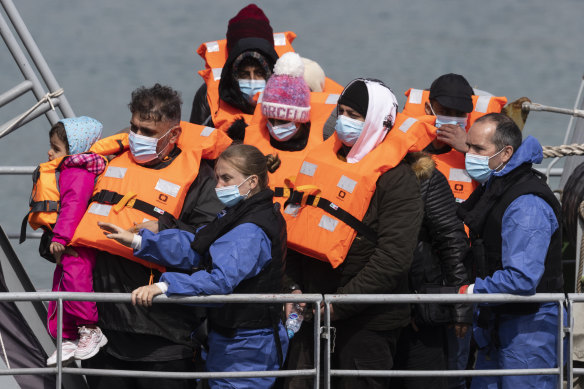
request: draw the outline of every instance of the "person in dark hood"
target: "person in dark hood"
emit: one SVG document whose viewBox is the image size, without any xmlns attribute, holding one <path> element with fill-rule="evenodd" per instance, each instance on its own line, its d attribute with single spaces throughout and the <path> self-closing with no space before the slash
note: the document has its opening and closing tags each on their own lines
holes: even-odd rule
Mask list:
<svg viewBox="0 0 584 389">
<path fill-rule="evenodd" d="M 254 4 L 250 4 L 242 9 L 236 16 L 229 21 L 226 37 L 228 57 L 222 69 L 218 90 L 219 102 L 219 109 L 215 112 L 211 112 L 208 99 L 214 92 L 209 89 L 207 84 L 203 84 L 195 94 L 190 119 L 192 123 L 227 129 L 236 119 L 245 119 L 244 114 L 252 116 L 256 103 L 254 97 L 257 93 L 263 91 L 267 79 L 271 76 L 274 65 L 278 58 L 274 45 L 273 31 L 267 18 L 261 9 Z"/>
</svg>

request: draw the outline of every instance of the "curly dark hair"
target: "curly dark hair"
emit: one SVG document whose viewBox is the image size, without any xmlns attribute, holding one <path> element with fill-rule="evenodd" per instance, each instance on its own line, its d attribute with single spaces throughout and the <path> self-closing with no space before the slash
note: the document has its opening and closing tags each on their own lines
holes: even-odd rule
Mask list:
<svg viewBox="0 0 584 389">
<path fill-rule="evenodd" d="M 141 120 L 151 120 L 156 122 L 161 121 L 170 121 L 178 123 L 181 117 L 181 110 L 182 100 L 179 93 L 168 86 L 164 86 L 157 83 L 148 89 L 144 86 L 137 89 L 132 92 L 131 101 L 128 106 L 132 114 L 138 113 Z"/>
</svg>

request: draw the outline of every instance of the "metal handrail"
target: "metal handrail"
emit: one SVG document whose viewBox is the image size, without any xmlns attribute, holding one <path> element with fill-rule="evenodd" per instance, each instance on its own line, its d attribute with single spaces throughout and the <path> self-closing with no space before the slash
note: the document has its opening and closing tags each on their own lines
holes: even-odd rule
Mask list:
<svg viewBox="0 0 584 389">
<path fill-rule="evenodd" d="M 320 366 L 320 338 L 325 340 L 324 378 L 325 388 L 330 388 L 330 377 L 335 376 L 365 376 L 386 377 L 441 376 L 445 377 L 458 376 L 488 376 L 544 374 L 549 375 L 557 375 L 560 384 L 563 379 L 563 342 L 558 342 L 558 367 L 546 369 L 463 370 L 434 371 L 402 370 L 381 371 L 377 370 L 346 370 L 330 369 L 330 331 L 331 327 L 330 312 L 330 304 L 355 303 L 373 304 L 392 303 L 475 303 L 494 302 L 498 303 L 555 302 L 562 308 L 562 303 L 567 302 L 569 326 L 563 327 L 563 309 L 559 309 L 558 322 L 559 340 L 565 332 L 570 338 L 568 351 L 572 350 L 572 327 L 571 312 L 572 302 L 584 302 L 584 295 L 578 294 L 565 295 L 560 293 L 553 294 L 538 294 L 531 296 L 519 296 L 503 294 L 475 294 L 471 295 L 443 294 L 438 295 L 424 294 L 356 295 L 283 294 L 241 294 L 206 296 L 174 297 L 158 296 L 153 299 L 154 304 L 206 304 L 229 303 L 264 303 L 305 302 L 319 304 L 324 301 L 325 317 L 324 327 L 320 328 L 320 315 L 315 315 L 314 326 L 314 365 L 313 369 L 245 372 L 150 372 L 100 369 L 79 369 L 63 367 L 60 362 L 60 345 L 58 345 L 58 364 L 56 368 L 0 369 L 0 375 L 39 374 L 56 373 L 59 388 L 62 374 L 115 376 L 126 377 L 146 376 L 154 378 L 227 378 L 315 376 L 314 388 L 319 388 Z M 110 303 L 131 303 L 131 294 L 123 293 L 40 292 L 9 292 L 0 294 L 0 301 L 58 301 L 58 340 L 62 329 L 62 301 L 90 301 Z M 568 381 L 573 381 L 573 375 L 584 374 L 584 369 L 572 369 L 572 356 L 570 351 L 568 373 Z"/>
<path fill-rule="evenodd" d="M 12 0 L 0 0 L 1 4 L 24 49 L 12 32 L 6 19 L 0 13 L 0 35 L 3 39 L 25 79 L 24 81 L 0 95 L 0 107 L 18 98 L 29 91 L 32 91 L 37 101 L 46 101 L 44 98 L 50 93 L 55 93 L 61 89 L 53 74 L 16 8 Z M 23 117 L 18 116 L 0 125 L 0 137 L 9 133 L 39 116 L 45 114 L 52 126 L 60 119 L 53 107 L 58 107 L 65 117 L 73 117 L 74 113 L 64 94 L 50 99 Z M 35 67 L 48 88 L 45 88 L 35 73 Z M 27 59 L 25 52 L 32 58 L 32 65 Z"/>
</svg>

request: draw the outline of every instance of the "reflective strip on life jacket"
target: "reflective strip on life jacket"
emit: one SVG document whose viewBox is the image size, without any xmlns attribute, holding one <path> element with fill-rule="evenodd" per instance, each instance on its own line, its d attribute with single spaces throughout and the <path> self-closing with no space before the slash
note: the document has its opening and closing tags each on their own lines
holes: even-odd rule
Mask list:
<svg viewBox="0 0 584 389">
<path fill-rule="evenodd" d="M 261 103 L 258 103 L 250 125 L 246 129 L 243 143 L 255 146 L 265 155 L 270 154 L 277 154 L 281 160 L 281 164 L 277 170 L 273 173 L 269 173 L 269 185 L 272 189 L 285 185 L 285 180 L 296 175 L 304 159 L 308 152 L 323 142 L 323 131 L 324 125 L 336 106 L 339 95 L 335 94 L 330 94 L 322 92 L 318 93 L 312 92 L 311 97 L 310 124 L 310 130 L 307 144 L 303 150 L 293 151 L 285 151 L 274 148 L 270 143 L 270 135 L 266 125 L 267 119 L 261 112 Z M 283 200 L 275 198 L 275 202 Z"/>
<path fill-rule="evenodd" d="M 339 208 L 350 215 L 358 221 L 362 221 L 376 188 L 377 179 L 384 173 L 398 165 L 408 152 L 423 150 L 435 137 L 435 127 L 423 121 L 398 113 L 394 126 L 382 142 L 359 162 L 352 164 L 338 160 L 337 153 L 341 145 L 336 133 L 323 143 L 310 151 L 303 162 L 295 180 L 293 193 L 301 193 L 302 200 L 293 198 L 283 212 L 288 228 L 288 247 L 304 254 L 330 263 L 335 269 L 342 263 L 357 233 L 355 229 L 342 220 L 314 205 L 315 200 L 309 201 L 308 195 L 328 201 L 326 205 L 333 211 Z"/>
<path fill-rule="evenodd" d="M 226 48 L 226 39 L 212 41 L 201 44 L 197 50 L 197 52 L 205 62 L 205 69 L 222 68 L 227 60 L 228 56 Z M 285 53 L 294 51 L 292 43 L 296 37 L 295 33 L 287 30 L 286 32 L 274 33 L 274 48 L 279 57 Z"/>
<path fill-rule="evenodd" d="M 447 179 L 456 201 L 460 203 L 466 200 L 478 185 L 476 181 L 472 180 L 468 174 L 465 167 L 465 155 L 453 149 L 447 153 L 431 155 L 434 161 L 435 161 L 436 167 Z"/>
<path fill-rule="evenodd" d="M 58 174 L 61 164 L 70 156 L 65 156 L 48 162 L 42 163 L 37 167 L 33 174 L 33 187 L 29 203 L 29 212 L 22 222 L 21 228 L 20 243 L 26 241 L 26 221 L 35 230 L 42 228 L 48 231 L 52 231 L 52 229 L 57 220 L 58 212 L 60 208 L 60 194 L 58 184 Z M 104 156 L 120 153 L 128 148 L 128 134 L 122 133 L 101 139 L 95 142 L 88 151 Z"/>
<path fill-rule="evenodd" d="M 135 261 L 147 267 L 165 271 L 163 267 L 135 257 L 131 248 L 122 245 L 111 239 L 106 238 L 97 224 L 98 221 L 113 223 L 125 229 L 131 228 L 136 224 L 155 219 L 166 212 L 172 214 L 175 218 L 179 217 L 188 191 L 198 174 L 202 155 L 215 155 L 219 152 L 213 149 L 211 142 L 205 143 L 204 138 L 211 136 L 216 140 L 219 133 L 212 128 L 181 122 L 182 133 L 177 142 L 182 151 L 163 169 L 154 169 L 136 164 L 128 151 L 111 160 L 106 171 L 96 185 L 95 191 L 98 195 L 93 199 L 75 232 L 71 244 L 91 247 Z M 225 138 L 220 136 L 218 149 L 225 146 L 220 141 Z"/>
<path fill-rule="evenodd" d="M 473 110 L 469 115 L 466 130 L 479 118 L 489 113 L 499 113 L 507 102 L 507 98 L 503 97 L 478 95 L 472 95 L 473 105 Z M 411 88 L 404 93 L 407 98 L 402 113 L 414 117 L 426 115 L 425 108 L 425 104 L 429 99 L 429 90 L 423 90 Z"/>
</svg>

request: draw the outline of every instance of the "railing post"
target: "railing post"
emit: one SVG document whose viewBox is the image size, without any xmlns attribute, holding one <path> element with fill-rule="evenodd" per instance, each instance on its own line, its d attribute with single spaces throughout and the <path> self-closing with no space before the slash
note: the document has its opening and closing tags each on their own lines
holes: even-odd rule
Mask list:
<svg viewBox="0 0 584 389">
<path fill-rule="evenodd" d="M 315 379 L 313 387 L 316 389 L 319 389 L 320 385 L 320 378 L 321 374 L 320 367 L 321 340 L 321 326 L 320 309 L 320 305 L 322 301 L 318 302 L 315 308 L 316 313 L 314 316 L 314 332 L 313 336 L 314 342 L 314 358 L 313 358 L 315 366 Z"/>
<path fill-rule="evenodd" d="M 330 306 L 325 294 L 324 299 L 325 327 L 324 330 L 325 345 L 324 362 L 324 389 L 331 389 L 331 365 L 330 361 L 331 357 L 331 333 L 330 329 L 331 325 L 330 310 Z M 320 313 L 318 309 L 318 314 Z"/>
<path fill-rule="evenodd" d="M 568 347 L 567 354 L 568 352 L 567 365 L 567 388 L 573 388 L 573 379 L 574 381 L 573 372 L 573 333 L 574 323 L 573 306 L 573 302 L 572 297 L 568 296 L 567 305 L 568 310 L 567 314 L 568 326 L 567 328 L 568 332 Z"/>
<path fill-rule="evenodd" d="M 63 302 L 62 298 L 58 298 L 57 302 L 58 306 L 57 311 L 58 316 L 57 341 L 57 371 L 56 388 L 59 389 L 61 388 L 62 378 L 62 334 L 63 324 L 62 326 L 63 318 Z"/>
<path fill-rule="evenodd" d="M 564 338 L 565 328 L 563 322 L 564 316 L 563 301 L 559 299 L 558 304 L 558 334 L 559 332 L 557 349 L 558 357 L 558 365 L 559 369 L 558 380 L 558 389 L 561 389 L 563 384 L 563 366 L 564 358 L 563 354 L 564 350 L 563 343 L 564 345 Z"/>
</svg>

